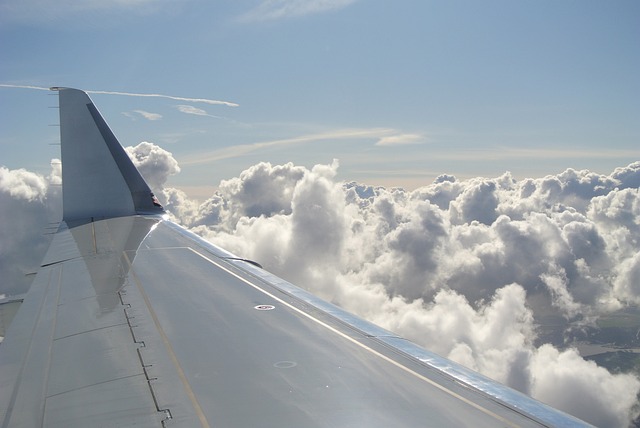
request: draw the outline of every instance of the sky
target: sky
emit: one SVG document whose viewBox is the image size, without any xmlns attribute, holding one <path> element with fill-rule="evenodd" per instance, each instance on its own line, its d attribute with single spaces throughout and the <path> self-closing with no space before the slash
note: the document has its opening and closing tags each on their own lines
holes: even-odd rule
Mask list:
<svg viewBox="0 0 640 428">
<path fill-rule="evenodd" d="M 63 1 L 53 10 L 43 0 L 0 1 L 0 219 L 0 250 L 0 294 L 23 293 L 47 246 L 47 234 L 60 218 L 60 175 L 56 98 L 45 89 L 53 85 L 85 88 L 161 202 L 176 221 L 239 256 L 255 260 L 275 274 L 431 350 L 599 426 L 624 427 L 638 415 L 640 380 L 633 374 L 612 373 L 581 357 L 573 344 L 602 317 L 640 304 L 640 165 L 639 33 L 640 3 L 572 1 L 467 2 L 330 0 L 202 1 Z M 553 327 L 556 341 L 541 333 Z"/>
<path fill-rule="evenodd" d="M 148 141 L 171 151 L 183 170 L 169 182 L 204 201 L 220 183 L 259 161 L 312 165 L 340 160 L 340 179 L 412 189 L 430 183 L 443 172 L 460 178 L 495 177 L 509 170 L 518 178 L 559 173 L 568 167 L 604 173 L 637 160 L 640 131 L 640 56 L 638 52 L 640 5 L 635 1 L 487 1 L 282 0 L 200 1 L 138 0 L 60 1 L 55 9 L 43 0 L 3 0 L 0 4 L 0 85 L 67 86 L 88 90 L 167 95 L 223 101 L 231 104 L 211 104 L 162 98 L 91 95 L 124 145 Z M 55 99 L 42 91 L 0 87 L 0 163 L 10 168 L 25 167 L 45 173 L 49 159 L 57 155 L 57 141 Z"/>
</svg>

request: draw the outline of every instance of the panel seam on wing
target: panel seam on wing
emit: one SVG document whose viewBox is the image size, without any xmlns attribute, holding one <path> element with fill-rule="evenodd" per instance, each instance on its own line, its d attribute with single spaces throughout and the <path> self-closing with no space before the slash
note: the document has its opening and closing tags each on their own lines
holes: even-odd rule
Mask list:
<svg viewBox="0 0 640 428">
<path fill-rule="evenodd" d="M 132 378 L 145 375 L 143 373 L 138 373 L 129 375 L 98 382 L 92 384 L 86 385 L 76 388 L 71 389 L 46 396 L 47 399 L 50 398 L 81 390 L 93 387 L 99 385 L 106 384 L 124 379 Z"/>
<path fill-rule="evenodd" d="M 54 342 L 57 341 L 76 336 L 82 335 L 82 334 L 94 332 L 112 328 L 115 327 L 126 325 L 128 323 L 117 323 L 119 324 L 115 324 L 96 328 L 95 329 L 85 330 L 75 333 L 59 337 L 53 339 Z"/>
</svg>

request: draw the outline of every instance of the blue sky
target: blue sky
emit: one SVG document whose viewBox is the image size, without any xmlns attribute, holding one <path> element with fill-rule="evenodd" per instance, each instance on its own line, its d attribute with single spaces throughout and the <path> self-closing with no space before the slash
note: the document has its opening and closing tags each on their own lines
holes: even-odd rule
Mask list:
<svg viewBox="0 0 640 428">
<path fill-rule="evenodd" d="M 171 99 L 92 94 L 93 99 L 124 146 L 150 141 L 172 152 L 183 169 L 167 183 L 202 198 L 221 181 L 260 161 L 291 162 L 306 166 L 340 159 L 340 178 L 376 185 L 414 187 L 431 182 L 438 174 L 452 174 L 462 178 L 499 175 L 508 170 L 518 178 L 556 173 L 570 167 L 606 173 L 640 158 L 640 3 L 636 1 L 579 1 L 275 0 L 117 0 L 59 1 L 54 9 L 45 0 L 4 0 L 0 2 L 0 83 L 5 85 L 68 86 L 88 90 L 167 95 L 225 101 L 238 106 Z M 58 156 L 56 119 L 56 99 L 44 91 L 0 87 L 0 165 L 46 172 L 50 158 Z"/>
</svg>

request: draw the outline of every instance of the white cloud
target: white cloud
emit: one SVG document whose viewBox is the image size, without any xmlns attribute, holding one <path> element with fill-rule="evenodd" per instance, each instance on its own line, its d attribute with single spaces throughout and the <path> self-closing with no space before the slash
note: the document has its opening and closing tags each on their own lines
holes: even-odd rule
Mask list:
<svg viewBox="0 0 640 428">
<path fill-rule="evenodd" d="M 571 349 L 562 352 L 549 345 L 544 345 L 535 351 L 531 361 L 532 381 L 532 396 L 543 398 L 547 403 L 551 403 L 567 412 L 581 417 L 596 426 L 607 427 L 625 427 L 630 426 L 630 410 L 636 402 L 636 397 L 634 393 L 638 391 L 640 381 L 631 375 L 618 375 L 612 376 L 605 368 L 597 367 L 595 363 L 582 359 L 575 350 Z"/>
<path fill-rule="evenodd" d="M 337 162 L 308 169 L 290 163 L 285 165 L 257 164 L 235 178 L 221 182 L 218 191 L 201 205 L 191 201 L 180 190 L 163 188 L 168 176 L 179 170 L 171 154 L 148 142 L 127 150 L 176 219 L 207 238 L 241 256 L 258 261 L 269 270 L 388 329 L 563 410 L 601 426 L 626 426 L 634 415 L 640 381 L 630 374 L 613 374 L 580 357 L 574 350 L 561 348 L 562 338 L 571 338 L 570 322 L 582 327 L 614 309 L 637 302 L 640 267 L 640 194 L 636 184 L 640 161 L 606 175 L 568 169 L 561 174 L 517 181 L 508 173 L 498 177 L 461 181 L 452 176 L 440 176 L 430 185 L 411 192 L 336 181 Z M 3 246 L 1 273 L 11 271 L 11 252 L 38 241 L 32 224 L 44 222 L 44 200 L 48 200 L 52 186 L 47 187 L 47 180 L 29 172 L 2 170 L 0 209 L 4 218 L 17 211 L 29 226 L 1 229 Z M 555 345 L 538 343 L 538 320 L 550 316 L 567 321 L 555 331 L 560 340 Z M 293 144 L 314 140 L 304 138 L 272 144 Z"/>
<path fill-rule="evenodd" d="M 148 112 L 143 110 L 134 110 L 135 113 L 137 113 L 147 120 L 154 121 L 162 119 L 162 115 L 157 113 Z"/>
<path fill-rule="evenodd" d="M 171 153 L 152 143 L 146 142 L 142 142 L 134 147 L 126 147 L 125 150 L 146 181 L 154 192 L 159 193 L 162 189 L 169 176 L 176 174 L 181 171 L 178 164 Z"/>
<path fill-rule="evenodd" d="M 0 165 L 0 189 L 14 199 L 30 201 L 38 200 L 42 201 L 46 195 L 47 183 L 43 177 L 37 174 L 24 169 L 10 170 Z"/>
<path fill-rule="evenodd" d="M 0 216 L 3 220 L 0 224 L 0 271 L 2 279 L 0 293 L 11 295 L 25 293 L 32 278 L 26 275 L 36 270 L 45 253 L 48 243 L 48 237 L 45 232 L 48 225 L 58 221 L 60 217 L 60 187 L 54 186 L 60 183 L 60 165 L 52 163 L 52 173 L 48 178 L 22 169 L 10 170 L 0 165 Z"/>
<path fill-rule="evenodd" d="M 414 144 L 419 144 L 424 142 L 425 140 L 424 136 L 417 134 L 397 134 L 399 135 L 386 136 L 379 139 L 375 146 L 392 146 Z"/>
<path fill-rule="evenodd" d="M 220 118 L 220 117 L 213 115 L 209 114 L 208 112 L 203 109 L 188 105 L 177 105 L 176 108 L 181 112 L 187 114 L 195 115 L 200 116 L 204 116 L 216 118 Z"/>
<path fill-rule="evenodd" d="M 240 17 L 240 20 L 245 22 L 266 21 L 292 18 L 297 17 L 336 10 L 344 8 L 355 2 L 357 0 L 263 0 L 259 5 Z"/>
</svg>

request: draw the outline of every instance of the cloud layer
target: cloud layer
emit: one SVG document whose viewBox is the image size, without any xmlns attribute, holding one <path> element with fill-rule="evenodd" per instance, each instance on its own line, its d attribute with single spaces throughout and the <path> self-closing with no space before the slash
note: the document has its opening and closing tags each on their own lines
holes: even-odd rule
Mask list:
<svg viewBox="0 0 640 428">
<path fill-rule="evenodd" d="M 571 330 L 592 324 L 601 315 L 640 302 L 640 161 L 605 175 L 569 169 L 557 175 L 517 181 L 508 173 L 496 178 L 478 178 L 462 181 L 444 174 L 427 186 L 411 192 L 336 181 L 338 162 L 309 169 L 291 164 L 275 165 L 260 163 L 221 183 L 217 192 L 200 205 L 179 190 L 165 187 L 167 178 L 180 170 L 170 153 L 148 142 L 126 150 L 177 221 L 238 255 L 258 261 L 269 270 L 353 312 L 441 354 L 599 426 L 626 426 L 635 415 L 640 381 L 630 374 L 613 374 L 580 356 L 575 350 L 560 343 L 545 343 L 538 326 L 547 319 L 565 320 L 557 326 L 559 336 L 571 339 Z M 0 169 L 0 206 L 5 218 L 19 212 L 27 226 L 2 231 L 2 273 L 8 272 L 11 251 L 42 239 L 28 232 L 45 221 L 45 200 L 55 198 L 46 178 L 21 170 L 13 170 Z"/>
</svg>

